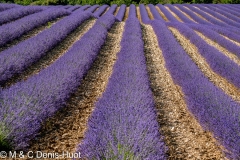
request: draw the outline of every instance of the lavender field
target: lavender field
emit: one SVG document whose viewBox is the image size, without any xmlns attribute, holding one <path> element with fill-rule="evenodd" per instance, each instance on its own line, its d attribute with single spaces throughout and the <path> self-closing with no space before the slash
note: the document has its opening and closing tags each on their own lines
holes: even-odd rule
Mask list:
<svg viewBox="0 0 240 160">
<path fill-rule="evenodd" d="M 34 151 L 51 152 L 60 153 L 65 151 L 73 153 L 81 153 L 81 159 L 161 160 L 188 159 L 240 159 L 240 4 L 171 4 L 116 6 L 100 5 L 32 6 L 25 6 L 0 3 L 0 151 Z"/>
</svg>

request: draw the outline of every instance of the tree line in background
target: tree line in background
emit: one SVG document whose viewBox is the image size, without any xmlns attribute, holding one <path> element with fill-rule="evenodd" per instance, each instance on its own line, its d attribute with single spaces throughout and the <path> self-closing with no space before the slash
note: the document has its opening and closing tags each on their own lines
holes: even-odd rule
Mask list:
<svg viewBox="0 0 240 160">
<path fill-rule="evenodd" d="M 137 5 L 140 4 L 159 4 L 157 3 L 164 4 L 171 4 L 194 3 L 212 3 L 235 4 L 239 4 L 240 2 L 240 0 L 0 0 L 0 2 L 14 3 L 24 5 L 66 5 L 68 4 L 73 5 L 77 4 L 84 5 L 88 4 L 92 5 L 97 4 L 101 5 L 106 4 L 110 5 L 114 4 L 118 4 L 119 5 L 124 4 L 128 5 L 133 4 Z"/>
</svg>

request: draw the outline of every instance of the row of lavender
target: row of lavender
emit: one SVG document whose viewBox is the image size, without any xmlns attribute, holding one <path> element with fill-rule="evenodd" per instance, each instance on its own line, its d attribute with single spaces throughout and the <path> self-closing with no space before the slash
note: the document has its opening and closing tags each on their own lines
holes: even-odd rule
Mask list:
<svg viewBox="0 0 240 160">
<path fill-rule="evenodd" d="M 191 72 L 180 75 L 176 73 L 176 77 L 173 76 L 183 89 L 186 96 L 187 103 L 190 110 L 197 118 L 205 129 L 212 131 L 214 135 L 219 141 L 229 152 L 229 156 L 234 159 L 238 159 L 240 154 L 240 118 L 239 120 L 240 112 L 240 104 L 234 101 L 220 89 L 213 85 L 206 77 L 199 78 L 204 76 L 200 71 L 196 72 L 197 65 L 192 62 L 195 67 L 186 62 L 188 62 L 185 57 L 181 60 L 186 60 L 185 63 L 189 65 L 185 67 L 185 73 L 187 68 L 191 68 Z M 238 88 L 240 88 L 240 81 L 235 76 L 240 74 L 240 67 L 223 54 L 213 47 L 209 45 L 203 40 L 190 28 L 185 25 L 183 25 L 176 23 L 170 23 L 166 25 L 176 28 L 179 32 L 190 40 L 197 47 L 199 52 L 206 60 L 210 66 L 212 70 L 227 79 L 230 83 L 234 84 Z M 170 68 L 169 66 L 169 70 L 174 70 L 177 68 Z M 189 78 L 189 80 L 185 79 Z"/>
<path fill-rule="evenodd" d="M 202 124 L 208 129 L 212 130 L 222 143 L 231 152 L 230 156 L 236 158 L 240 152 L 239 150 L 239 130 L 237 130 L 239 127 L 239 118 L 237 118 L 239 116 L 239 107 L 235 102 L 231 102 L 231 99 L 215 87 L 207 80 L 203 80 L 204 83 L 206 82 L 207 86 L 210 86 L 209 90 L 203 87 L 200 91 L 195 88 L 191 85 L 189 87 L 189 84 L 200 84 L 201 81 L 198 82 L 197 79 L 193 79 L 195 75 L 189 71 L 188 79 L 189 78 L 189 84 L 181 82 L 181 76 L 178 77 L 176 74 L 176 81 L 179 81 L 179 84 L 182 86 L 186 95 L 190 95 L 187 97 L 188 99 L 189 106 L 192 112 L 195 113 Z M 189 28 L 183 24 L 176 23 L 173 16 L 171 17 L 171 13 L 166 10 L 162 9 L 166 16 L 167 15 L 169 20 L 175 22 L 175 23 L 167 23 L 167 25 L 177 28 L 183 34 L 187 37 L 201 50 L 201 48 L 206 48 L 210 54 L 205 54 L 205 51 L 200 52 L 207 60 L 215 71 L 224 76 L 230 81 L 237 86 L 239 85 L 239 80 L 235 76 L 238 76 L 239 67 L 235 65 L 236 69 L 233 67 L 234 64 L 230 60 L 212 47 L 210 47 L 207 44 L 204 44 L 204 41 L 201 41 L 200 38 L 191 29 L 192 28 L 198 30 L 210 38 L 216 40 L 219 43 L 223 43 L 232 44 L 228 49 L 231 49 L 234 52 L 234 49 L 236 54 L 239 55 L 238 46 L 229 41 L 226 41 L 223 37 L 222 40 L 217 32 L 212 32 L 204 28 L 204 25 L 195 24 L 193 23 L 191 25 L 189 24 Z M 61 100 L 60 103 L 64 104 L 67 96 L 66 95 L 60 95 L 60 98 L 51 92 L 48 93 L 48 97 L 45 102 L 44 100 L 38 97 L 41 97 L 44 90 L 41 90 L 40 95 L 36 95 L 36 93 L 28 93 L 29 91 L 26 86 L 32 83 L 32 85 L 38 89 L 35 91 L 40 91 L 38 83 L 33 83 L 34 82 L 29 80 L 26 82 L 27 85 L 25 86 L 23 81 L 8 89 L 2 92 L 2 103 L 4 105 L 11 104 L 11 103 L 18 104 L 18 105 L 37 106 L 41 105 L 47 107 L 49 105 L 48 102 L 52 102 L 49 104 L 53 106 L 56 105 L 54 100 Z M 1 116 L 5 119 L 5 122 L 11 121 L 7 125 L 5 123 L 0 124 L 1 135 L 0 137 L 7 137 L 5 135 L 10 135 L 11 138 L 15 139 L 13 141 L 15 145 L 15 142 L 19 142 L 18 139 L 15 141 L 16 135 L 13 134 L 18 134 L 17 132 L 13 133 L 11 131 L 13 127 L 13 130 L 21 131 L 18 133 L 25 132 L 19 129 L 19 123 L 16 122 L 19 120 L 32 122 L 30 125 L 35 125 L 36 122 L 37 124 L 34 131 L 27 132 L 23 138 L 26 138 L 23 140 L 25 142 L 19 143 L 20 148 L 27 145 L 27 137 L 31 138 L 31 133 L 37 133 L 37 129 L 39 129 L 39 122 L 45 119 L 57 110 L 55 107 L 49 108 L 51 111 L 49 113 L 51 113 L 50 115 L 41 111 L 42 108 L 35 108 L 36 110 L 27 112 L 26 109 L 20 110 L 16 115 L 22 115 L 14 120 L 14 116 L 11 118 L 7 116 L 7 111 L 12 108 L 7 107 L 4 108 L 7 109 Z M 140 5 L 141 16 L 144 23 L 152 23 L 154 28 L 154 23 L 156 23 L 155 32 L 157 33 L 157 28 L 165 26 L 163 23 L 159 23 L 165 21 L 159 16 L 159 13 L 156 12 L 154 5 L 148 5 L 156 19 L 158 19 L 159 22 L 151 22 L 148 16 L 144 6 Z M 117 150 L 114 151 L 116 149 L 116 145 L 113 148 L 113 154 L 116 153 L 115 155 L 120 156 L 124 153 L 131 157 L 132 155 L 134 153 L 134 155 L 138 155 L 139 152 L 134 152 L 135 151 L 125 150 L 125 146 L 120 145 L 117 144 Z M 226 31 L 226 28 L 217 27 L 209 24 L 215 31 L 222 32 L 230 37 L 234 37 L 236 39 L 240 37 L 231 33 L 231 31 Z M 126 6 L 122 5 L 117 15 L 119 21 L 122 21 L 123 15 Z M 129 19 L 132 19 L 133 23 L 137 23 L 136 20 L 131 18 L 131 15 L 136 15 L 135 7 L 133 5 L 130 7 Z M 26 116 L 23 116 L 33 112 L 34 114 L 39 112 L 39 114 L 31 117 L 26 120 Z M 113 13 L 117 6 L 113 6 L 109 9 L 109 13 Z M 62 88 L 59 88 L 65 91 L 66 84 L 59 84 Z M 97 6 L 86 6 L 86 8 L 90 7 L 89 9 L 93 11 Z M 17 95 L 22 98 L 22 101 L 18 100 L 13 97 Z M 12 99 L 6 101 L 10 94 L 12 95 Z M 101 14 L 100 12 L 95 13 L 98 18 Z M 228 105 L 229 108 L 224 109 L 223 105 Z M 36 52 L 32 59 L 38 57 Z M 223 97 L 221 100 L 216 99 L 218 96 Z M 106 6 L 102 6 L 103 9 L 100 9 L 104 11 L 106 9 Z M 212 61 L 212 58 L 220 59 L 220 60 Z M 203 77 L 199 72 L 197 77 Z M 230 127 L 224 128 L 224 125 L 229 125 Z M 161 48 L 167 45 L 170 46 L 170 44 L 164 44 Z M 129 26 L 131 28 L 130 22 L 126 22 Z M 88 150 L 85 151 L 87 157 L 88 156 Z M 168 34 L 164 36 L 170 36 L 168 33 L 169 31 L 164 34 Z M 167 51 L 171 53 L 175 52 L 171 50 Z M 182 68 L 182 70 L 178 68 L 182 72 L 186 67 Z M 212 107 L 206 108 L 207 105 L 210 105 Z M 227 69 L 230 69 L 230 72 L 226 72 Z M 159 46 L 160 44 L 161 38 L 159 38 Z M 59 90 L 55 92 L 63 93 Z M 80 20 L 77 22 L 74 22 L 80 24 Z M 12 68 L 10 67 L 9 71 L 12 71 Z M 206 96 L 213 97 L 209 99 Z M 211 108 L 217 107 L 217 110 Z M 23 60 L 26 60 L 27 57 L 23 58 Z M 183 74 L 182 76 L 187 76 L 180 72 L 179 73 Z M 198 112 L 194 112 L 196 108 Z M 36 120 L 37 115 L 39 121 Z M 164 35 L 163 31 L 160 34 Z M 169 38 L 171 43 L 172 38 Z M 25 129 L 30 126 L 25 126 Z M 102 102 L 98 105 L 101 106 Z M 86 16 L 88 13 L 84 13 Z M 185 18 L 186 21 L 190 21 Z M 223 135 L 226 135 L 230 137 L 227 137 Z M 69 82 L 68 79 L 65 81 Z M 51 97 L 50 94 L 54 95 Z M 52 86 L 52 88 L 57 86 Z M 220 127 L 222 131 L 219 130 Z M 23 61 L 24 64 L 26 61 Z M 196 103 L 198 106 L 195 106 Z M 173 71 L 169 71 L 173 73 Z M 15 89 L 11 89 L 15 87 Z M 109 92 L 112 90 L 111 88 Z M 214 101 L 214 97 L 216 101 Z M 232 116 L 228 116 L 232 114 Z M 211 115 L 215 115 L 211 117 Z M 120 137 L 122 136 L 119 134 Z M 171 60 L 169 60 L 172 63 Z M 34 137 L 34 134 L 32 135 Z"/>
<path fill-rule="evenodd" d="M 34 138 L 37 134 L 42 122 L 47 118 L 51 116 L 59 109 L 64 106 L 65 103 L 70 94 L 81 84 L 81 80 L 88 70 L 96 57 L 107 36 L 107 31 L 115 21 L 115 19 L 113 15 L 108 14 L 103 17 L 98 19 L 94 26 L 77 42 L 73 46 L 70 50 L 49 67 L 39 72 L 39 74 L 32 76 L 26 81 L 17 83 L 9 88 L 2 91 L 0 97 L 1 98 L 0 105 L 0 135 L 1 139 L 0 146 L 6 142 L 16 149 L 22 149 L 28 146 L 29 141 Z M 83 15 L 79 15 L 80 18 Z"/>
<path fill-rule="evenodd" d="M 79 8 L 81 7 L 81 11 L 82 10 L 86 10 L 89 12 L 93 13 L 92 17 L 98 18 L 102 15 L 105 10 L 109 7 L 108 5 L 98 6 L 100 5 L 89 6 L 91 5 L 79 6 L 81 5 L 78 5 L 74 6 L 39 6 L 25 6 L 27 7 L 19 6 L 10 8 L 6 8 L 5 10 L 1 12 L 0 23 L 0 35 L 1 33 L 0 42 L 0 47 L 4 46 L 5 45 L 11 41 L 21 36 L 29 31 L 46 23 L 50 21 L 60 17 L 69 15 Z M 113 14 L 117 7 L 117 5 L 112 5 L 106 13 Z M 0 4 L 1 7 L 1 5 L 6 7 L 6 5 L 2 4 Z M 7 5 L 7 7 L 13 6 L 11 5 Z M 124 12 L 123 12 L 119 15 L 123 15 Z"/>
<path fill-rule="evenodd" d="M 209 45 L 196 34 L 193 29 L 198 31 L 221 45 L 233 53 L 240 57 L 239 51 L 240 47 L 219 35 L 218 30 L 224 31 L 224 29 L 218 28 L 214 30 L 209 29 L 202 25 L 194 22 L 176 9 L 171 5 L 167 5 L 171 11 L 176 13 L 185 23 L 181 23 L 165 8 L 161 5 L 157 5 L 166 16 L 170 22 L 165 22 L 155 10 L 154 5 L 148 5 L 153 15 L 155 20 L 151 21 L 144 6 L 140 5 L 141 18 L 144 23 L 151 24 L 158 38 L 159 46 L 162 50 L 166 62 L 166 66 L 171 74 L 175 82 L 182 87 L 189 110 L 194 114 L 204 128 L 213 132 L 217 140 L 227 149 L 226 153 L 229 158 L 234 159 L 240 159 L 240 104 L 234 101 L 220 89 L 213 85 L 203 74 L 185 52 L 168 29 L 167 26 L 176 28 L 180 33 L 186 37 L 197 47 L 200 54 L 206 59 L 213 71 L 224 77 L 238 88 L 240 88 L 240 81 L 238 77 L 240 76 L 240 67 L 223 54 L 213 47 Z M 232 27 L 226 25 L 226 23 L 232 26 L 240 24 L 236 22 L 231 24 L 221 16 L 217 17 L 226 22 L 225 24 L 231 31 Z M 189 8 L 196 11 L 207 17 L 208 15 L 197 9 L 189 5 L 185 5 Z M 199 5 L 195 5 L 203 10 L 208 11 Z M 239 35 L 235 35 L 235 39 L 239 39 Z M 213 18 L 211 22 L 216 22 Z M 236 20 L 240 19 L 233 16 Z M 213 14 L 210 10 L 208 13 Z M 230 39 L 232 34 L 231 33 L 229 37 Z M 181 9 L 181 5 L 176 5 L 180 7 Z"/>
<path fill-rule="evenodd" d="M 1 66 L 0 71 L 0 84 L 3 84 L 7 80 L 13 76 L 19 74 L 32 64 L 37 61 L 43 56 L 51 49 L 64 39 L 65 37 L 75 29 L 82 23 L 87 19 L 89 19 L 91 15 L 89 12 L 83 12 L 82 9 L 77 9 L 79 10 L 68 16 L 59 21 L 50 28 L 43 31 L 39 34 L 16 45 L 8 49 L 1 52 L 0 55 L 0 62 Z"/>
<path fill-rule="evenodd" d="M 36 13 L 37 12 L 42 11 L 42 7 L 34 6 L 27 6 L 25 7 L 15 7 L 11 9 L 9 9 L 5 11 L 1 12 L 0 22 L 0 26 L 1 25 L 8 22 L 15 20 L 19 18 L 21 18 L 30 14 Z"/>
<path fill-rule="evenodd" d="M 43 70 L 38 74 L 31 77 L 26 81 L 18 83 L 0 92 L 0 146 L 5 148 L 7 144 L 16 149 L 20 149 L 27 148 L 30 140 L 34 138 L 38 133 L 42 122 L 47 118 L 51 116 L 64 105 L 70 94 L 81 84 L 81 80 L 91 66 L 106 38 L 107 32 L 111 27 L 115 21 L 115 17 L 112 15 L 117 6 L 113 5 L 103 17 L 99 18 L 94 26 L 65 54 L 49 67 Z M 165 159 L 166 147 L 159 132 L 159 127 L 156 118 L 156 113 L 154 106 L 153 97 L 149 85 L 144 54 L 142 37 L 140 24 L 136 17 L 136 8 L 132 4 L 130 12 L 131 18 L 127 21 L 122 42 L 122 49 L 119 55 L 119 59 L 115 67 L 116 69 L 112 78 L 114 79 L 122 77 L 119 84 L 123 85 L 112 89 L 117 93 L 121 90 L 122 100 L 126 99 L 135 100 L 130 105 L 127 100 L 123 106 L 126 108 L 117 107 L 118 110 L 122 110 L 121 121 L 116 123 L 123 125 L 121 129 L 115 130 L 118 140 L 109 141 L 110 144 L 114 144 L 113 148 L 102 148 L 106 154 L 92 150 L 101 157 L 112 157 L 111 152 L 118 157 L 136 158 Z M 91 14 L 88 12 L 82 12 L 82 8 L 58 22 L 50 28 L 44 31 L 36 36 L 21 43 L 1 53 L 0 57 L 6 57 L 2 60 L 4 68 L 3 71 L 2 82 L 15 74 L 20 72 L 37 60 L 51 48 L 64 38 L 70 32 L 85 20 L 89 18 Z M 99 12 L 95 12 L 94 16 L 99 17 L 101 13 L 105 10 L 107 6 L 99 7 Z M 122 10 L 117 16 L 120 22 L 124 16 Z M 108 114 L 113 120 L 118 112 Z M 94 11 L 98 6 L 92 6 L 87 11 Z M 133 73 L 136 79 L 133 81 L 132 76 L 127 75 Z M 115 86 L 114 82 L 112 79 L 110 85 Z M 116 73 L 124 71 L 122 76 Z M 126 59 L 131 60 L 127 63 L 123 63 Z M 105 138 L 109 137 L 107 133 L 104 133 Z M 138 85 L 142 86 L 141 91 L 139 90 Z M 124 109 L 128 109 L 125 115 Z M 35 45 L 28 45 L 33 42 Z M 127 8 L 123 4 L 122 8 Z M 82 152 L 88 154 L 86 150 Z M 135 60 L 136 55 L 139 59 Z M 132 127 L 133 123 L 137 126 Z M 132 46 L 136 47 L 134 51 Z M 126 65 L 132 65 L 127 68 Z M 118 104 L 121 105 L 121 99 Z M 106 121 L 107 124 L 112 121 Z M 124 121 L 127 117 L 129 120 Z"/>
<path fill-rule="evenodd" d="M 224 27 L 229 27 L 233 30 L 237 32 L 238 32 L 239 22 L 239 18 L 240 14 L 238 13 L 239 9 L 233 5 L 200 5 L 166 5 L 164 6 L 159 4 L 155 6 L 158 7 L 165 15 L 168 19 L 169 20 L 176 20 L 168 11 L 166 8 L 167 7 L 172 11 L 177 13 L 177 15 L 179 15 L 178 13 L 182 14 L 181 12 L 187 13 L 188 14 L 195 20 L 196 20 L 196 18 L 198 23 L 211 25 L 216 25 Z M 4 15 L 8 13 L 10 14 L 8 19 L 14 18 L 12 13 L 16 13 L 15 16 L 24 16 L 24 14 L 29 14 L 28 11 L 24 11 L 25 9 L 21 10 L 20 8 L 28 8 L 28 7 L 22 7 L 18 5 L 12 5 L 0 4 L 0 6 L 6 7 L 6 11 L 5 11 Z M 96 9 L 98 7 L 100 8 L 94 13 L 94 17 L 99 18 L 99 16 L 110 6 L 106 5 L 99 6 L 95 5 Z M 81 6 L 79 5 L 74 6 L 68 5 L 66 6 L 55 6 L 55 8 L 63 8 L 69 10 L 67 11 L 72 11 L 77 8 Z M 112 5 L 109 10 L 109 11 L 113 13 L 117 7 L 117 5 Z M 123 12 L 124 14 L 126 7 L 126 5 L 121 5 L 120 8 L 119 12 Z M 204 18 L 207 20 L 203 19 L 195 15 L 198 14 Z M 48 8 L 45 6 L 43 7 L 37 7 L 38 8 L 44 9 Z M 29 6 L 30 9 L 31 8 L 36 8 L 36 7 L 36 6 Z M 193 21 L 188 19 L 188 23 L 192 23 Z M 91 5 L 85 5 L 89 7 Z M 178 6 L 178 9 L 174 8 Z M 23 15 L 19 14 L 17 13 L 22 13 Z M 148 5 L 150 7 L 151 5 L 152 4 Z M 221 21 L 217 20 L 220 19 Z M 12 11 L 14 12 L 9 12 Z"/>
<path fill-rule="evenodd" d="M 1 52 L 0 57 L 0 61 L 1 65 L 0 70 L 0 85 L 3 85 L 7 80 L 15 75 L 20 74 L 28 67 L 37 61 L 43 56 L 51 49 L 55 46 L 59 44 L 66 36 L 74 30 L 83 22 L 91 17 L 91 16 L 99 18 L 102 13 L 103 13 L 107 6 L 101 6 L 95 5 L 93 6 L 87 5 L 77 9 L 81 6 L 73 6 L 75 7 L 68 10 L 74 11 L 71 15 L 67 16 L 39 34 L 33 37 L 21 42 L 14 46 L 8 49 Z M 0 27 L 0 31 L 2 29 L 3 34 L 2 39 L 5 43 L 9 41 L 15 37 L 22 35 L 24 31 L 30 30 L 32 28 L 41 25 L 42 23 L 50 20 L 56 18 L 56 16 L 61 16 L 65 14 L 71 14 L 66 10 L 61 8 L 59 9 L 48 9 L 45 11 L 27 16 L 21 19 L 5 25 Z M 118 6 L 114 5 L 109 9 L 108 13 L 113 14 L 113 12 Z M 21 27 L 15 26 L 22 23 L 24 30 L 22 30 Z M 92 14 L 99 6 L 99 9 L 97 13 Z M 37 19 L 33 17 L 43 15 Z M 9 28 L 9 31 L 4 29 Z M 20 33 L 17 31 L 21 30 L 21 32 Z M 23 7 L 16 7 L 19 8 Z M 87 10 L 84 12 L 82 11 Z"/>
<path fill-rule="evenodd" d="M 157 117 L 152 93 L 150 87 L 144 54 L 144 46 L 142 36 L 141 26 L 136 16 L 136 9 L 134 5 L 130 5 L 129 17 L 125 24 L 125 28 L 121 42 L 121 49 L 117 56 L 118 56 L 117 60 L 113 68 L 113 72 L 109 80 L 106 90 L 96 104 L 93 113 L 89 119 L 88 126 L 83 142 L 79 146 L 79 151 L 81 154 L 82 158 L 93 159 L 148 159 L 161 160 L 166 159 L 166 147 L 163 141 L 163 137 L 159 134 L 159 127 L 157 121 Z"/>
<path fill-rule="evenodd" d="M 1 34 L 0 41 L 0 47 L 13 40 L 17 38 L 31 30 L 50 21 L 55 19 L 59 17 L 65 16 L 70 14 L 70 12 L 67 12 L 67 10 L 61 8 L 57 8 L 53 9 L 49 8 L 41 12 L 36 13 L 22 18 L 16 21 L 11 22 L 4 25 L 0 26 L 0 36 Z"/>
<path fill-rule="evenodd" d="M 16 7 L 20 6 L 15 4 L 14 4 L 0 3 L 0 13 L 2 11 Z"/>
</svg>

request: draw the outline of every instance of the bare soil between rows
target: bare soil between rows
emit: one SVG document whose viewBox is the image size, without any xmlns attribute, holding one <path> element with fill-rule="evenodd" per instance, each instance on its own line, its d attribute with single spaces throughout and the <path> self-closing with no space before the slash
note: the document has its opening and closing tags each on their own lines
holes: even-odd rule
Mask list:
<svg viewBox="0 0 240 160">
<path fill-rule="evenodd" d="M 35 151 L 55 152 L 62 153 L 63 151 L 67 151 L 73 153 L 76 151 L 76 148 L 83 138 L 87 125 L 88 118 L 92 112 L 94 108 L 94 104 L 104 91 L 106 87 L 109 78 L 112 72 L 113 66 L 117 58 L 117 54 L 120 50 L 120 42 L 123 31 L 124 23 L 115 23 L 111 30 L 109 31 L 107 39 L 99 54 L 97 58 L 90 69 L 87 74 L 83 79 L 79 87 L 76 92 L 72 94 L 71 98 L 70 98 L 65 107 L 54 116 L 48 119 L 43 125 L 40 131 L 40 135 L 33 141 L 30 150 Z"/>
<path fill-rule="evenodd" d="M 145 45 L 145 53 L 150 80 L 153 93 L 158 116 L 158 120 L 160 127 L 160 131 L 165 138 L 165 142 L 169 149 L 168 152 L 169 159 L 173 160 L 178 159 L 226 159 L 221 150 L 220 146 L 217 145 L 216 141 L 213 137 L 211 133 L 203 130 L 193 115 L 191 114 L 186 105 L 183 92 L 181 91 L 181 87 L 175 84 L 172 79 L 170 74 L 165 66 L 165 61 L 161 50 L 158 45 L 157 38 L 151 26 L 143 25 L 143 37 Z"/>
<path fill-rule="evenodd" d="M 46 29 L 51 25 L 55 24 L 55 23 L 65 17 L 61 17 L 59 18 L 58 18 L 54 20 L 48 22 L 40 26 L 35 28 L 19 37 L 11 41 L 4 45 L 5 46 L 0 47 L 0 52 L 1 52 L 15 45 L 16 45 L 21 42 L 25 40 L 35 36 L 41 32 Z"/>
<path fill-rule="evenodd" d="M 164 59 L 158 45 L 156 36 L 151 26 L 143 25 L 142 28 L 145 47 L 145 53 L 151 86 L 153 93 L 158 116 L 158 121 L 160 126 L 159 130 L 165 138 L 165 142 L 169 149 L 167 153 L 170 159 L 227 159 L 222 152 L 221 148 L 213 137 L 211 133 L 204 131 L 193 115 L 189 112 L 180 86 L 177 86 L 173 81 L 170 74 L 166 69 Z M 74 153 L 78 145 L 84 137 L 84 133 L 87 127 L 88 118 L 94 109 L 94 105 L 98 98 L 100 98 L 108 83 L 108 79 L 111 75 L 113 66 L 117 58 L 117 54 L 120 50 L 120 43 L 124 27 L 124 22 L 116 22 L 108 34 L 108 37 L 97 58 L 88 72 L 83 79 L 78 89 L 71 96 L 65 107 L 56 113 L 56 115 L 48 119 L 43 125 L 36 139 L 32 141 L 29 150 L 33 151 L 52 152 L 62 153 L 64 151 Z M 20 80 L 23 80 L 45 68 L 55 61 L 66 52 L 73 43 L 77 40 L 93 25 L 93 21 L 91 20 L 86 22 L 68 37 L 62 44 L 49 52 L 45 58 L 31 67 L 23 74 L 9 81 L 5 87 L 10 86 Z M 126 21 L 130 9 L 127 7 L 123 21 Z M 159 9 L 157 9 L 165 20 L 168 20 Z M 141 19 L 139 11 L 137 8 L 137 16 Z"/>
<path fill-rule="evenodd" d="M 59 44 L 49 51 L 37 61 L 30 66 L 24 71 L 20 74 L 18 74 L 14 76 L 1 85 L 2 88 L 6 88 L 18 82 L 23 80 L 27 80 L 30 77 L 35 74 L 37 74 L 42 70 L 46 68 L 56 61 L 59 58 L 65 54 L 77 40 L 79 40 L 83 35 L 85 33 L 91 28 L 95 21 L 93 18 L 89 19 L 84 22 L 71 33 L 61 42 Z"/>
</svg>

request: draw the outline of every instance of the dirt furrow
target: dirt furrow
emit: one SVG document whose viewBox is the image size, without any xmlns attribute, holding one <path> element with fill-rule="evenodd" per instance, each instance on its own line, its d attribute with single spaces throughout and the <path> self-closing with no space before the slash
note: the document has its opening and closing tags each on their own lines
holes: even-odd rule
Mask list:
<svg viewBox="0 0 240 160">
<path fill-rule="evenodd" d="M 126 8 L 122 22 L 123 20 L 125 22 L 127 20 L 129 13 L 129 9 L 131 8 L 127 7 Z"/>
<path fill-rule="evenodd" d="M 203 12 L 209 16 L 217 20 L 218 21 L 222 22 L 223 23 L 227 23 L 215 17 L 209 13 L 200 9 L 201 8 L 195 7 L 193 7 Z"/>
<path fill-rule="evenodd" d="M 197 22 L 193 19 L 187 14 L 178 8 L 179 7 L 173 6 L 174 7 L 178 10 L 188 18 L 192 21 L 196 23 L 199 23 Z"/>
<path fill-rule="evenodd" d="M 185 8 L 189 10 L 202 19 L 210 23 L 212 22 L 209 21 L 199 14 L 191 10 L 187 7 L 183 6 Z"/>
<path fill-rule="evenodd" d="M 121 7 L 117 7 L 115 11 L 114 12 L 114 16 L 116 16 L 117 15 L 120 8 Z"/>
<path fill-rule="evenodd" d="M 104 15 L 110 8 L 111 7 L 107 7 L 104 11 L 100 16 L 100 17 Z"/>
<path fill-rule="evenodd" d="M 94 105 L 98 98 L 101 96 L 105 89 L 109 78 L 112 72 L 113 66 L 117 58 L 117 54 L 120 50 L 120 44 L 124 27 L 124 22 L 115 23 L 111 30 L 109 31 L 107 39 L 104 45 L 101 49 L 99 53 L 97 58 L 88 72 L 82 81 L 81 84 L 75 93 L 74 92 L 64 108 L 60 111 L 53 117 L 48 120 L 43 126 L 41 130 L 40 135 L 36 140 L 32 142 L 32 146 L 29 150 L 35 151 L 56 152 L 60 153 L 68 151 L 72 153 L 75 152 L 76 147 L 81 141 L 83 139 L 85 130 L 86 130 L 88 118 L 93 110 L 94 109 Z"/>
<path fill-rule="evenodd" d="M 50 21 L 46 23 L 45 24 L 35 28 L 34 29 L 30 31 L 25 34 L 24 34 L 18 38 L 14 39 L 13 41 L 9 42 L 5 45 L 1 47 L 0 48 L 0 52 L 1 52 L 15 45 L 16 45 L 21 42 L 25 40 L 35 36 L 44 30 L 48 28 L 54 24 L 58 21 L 62 19 L 63 18 L 65 17 L 60 17 L 62 18 L 58 18 L 52 21 Z"/>
<path fill-rule="evenodd" d="M 204 57 L 202 57 L 200 53 L 198 51 L 197 47 L 191 43 L 189 39 L 188 39 L 182 35 L 181 35 L 177 29 L 170 27 L 169 28 L 174 35 L 175 37 L 187 53 L 198 67 L 211 82 L 216 86 L 221 89 L 234 100 L 240 103 L 240 90 L 224 78 L 219 75 L 212 70 L 210 66 L 207 62 Z"/>
<path fill-rule="evenodd" d="M 240 58 L 239 60 L 238 56 L 231 52 L 226 49 L 217 43 L 213 41 L 207 37 L 205 36 L 201 33 L 197 31 L 195 31 L 198 35 L 210 45 L 212 46 L 221 52 L 233 61 L 240 66 Z"/>
<path fill-rule="evenodd" d="M 19 81 L 28 79 L 31 76 L 35 74 L 38 74 L 41 70 L 46 68 L 53 63 L 59 58 L 67 52 L 77 40 L 78 40 L 92 27 L 95 22 L 95 20 L 94 19 L 90 19 L 86 21 L 81 25 L 74 31 L 67 36 L 63 41 L 51 50 L 50 51 L 46 53 L 46 55 L 42 57 L 39 61 L 36 62 L 32 65 L 28 67 L 25 71 L 20 74 L 15 76 L 10 79 L 3 85 L 1 86 L 4 88 L 8 87 L 14 84 Z"/>
<path fill-rule="evenodd" d="M 141 16 L 140 9 L 137 5 L 136 10 L 137 17 L 140 22 L 141 24 L 142 22 Z"/>
<path fill-rule="evenodd" d="M 233 40 L 229 38 L 228 37 L 221 34 L 220 33 L 221 36 L 228 40 L 232 42 L 238 46 L 240 46 L 240 42 Z"/>
<path fill-rule="evenodd" d="M 94 13 L 99 9 L 99 5 L 98 7 L 91 13 Z M 89 6 L 89 8 L 90 8 L 90 7 Z M 86 8 L 86 10 L 87 10 L 87 9 Z"/>
<path fill-rule="evenodd" d="M 158 117 L 158 121 L 160 125 L 160 131 L 165 137 L 165 141 L 169 149 L 168 153 L 169 159 L 173 160 L 178 159 L 225 159 L 219 147 L 216 143 L 211 133 L 204 131 L 191 113 L 189 112 L 185 102 L 183 93 L 180 86 L 176 85 L 173 81 L 170 74 L 165 66 L 165 61 L 161 51 L 158 45 L 157 38 L 151 26 L 143 25 L 143 35 L 145 46 L 145 54 L 147 62 L 147 66 L 150 77 L 152 91 L 153 91 Z"/>
<path fill-rule="evenodd" d="M 154 17 L 149 7 L 147 5 L 146 8 L 149 18 L 152 20 L 154 19 Z"/>
<path fill-rule="evenodd" d="M 164 20 L 168 22 L 169 20 L 167 18 L 160 9 L 159 7 L 155 6 L 155 8 L 156 8 L 158 12 Z"/>
<path fill-rule="evenodd" d="M 164 7 L 176 18 L 179 22 L 183 22 L 178 16 L 167 7 Z"/>
</svg>

